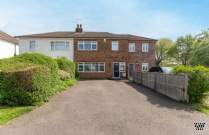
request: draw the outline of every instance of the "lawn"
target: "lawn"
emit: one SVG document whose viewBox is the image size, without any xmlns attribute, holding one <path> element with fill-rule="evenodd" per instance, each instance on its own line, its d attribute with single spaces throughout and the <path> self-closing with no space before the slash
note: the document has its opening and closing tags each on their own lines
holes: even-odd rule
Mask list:
<svg viewBox="0 0 209 135">
<path fill-rule="evenodd" d="M 195 110 L 196 108 L 196 110 L 201 112 L 207 115 L 209 115 L 209 106 L 201 105 L 203 104 L 194 104 L 192 105 Z"/>
<path fill-rule="evenodd" d="M 0 125 L 2 125 L 15 118 L 28 112 L 32 111 L 35 107 L 31 106 L 19 107 L 8 107 L 2 106 L 4 107 L 0 107 Z"/>
</svg>

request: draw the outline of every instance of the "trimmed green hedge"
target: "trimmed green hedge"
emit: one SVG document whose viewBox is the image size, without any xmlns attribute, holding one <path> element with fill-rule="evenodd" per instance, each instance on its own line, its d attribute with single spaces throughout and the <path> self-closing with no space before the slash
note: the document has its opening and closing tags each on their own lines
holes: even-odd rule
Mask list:
<svg viewBox="0 0 209 135">
<path fill-rule="evenodd" d="M 4 105 L 33 105 L 38 102 L 42 102 L 47 101 L 49 96 L 50 96 L 50 91 L 51 87 L 49 83 L 48 84 L 49 78 L 49 73 L 50 75 L 49 69 L 43 66 L 39 66 L 37 67 L 33 67 L 27 68 L 23 70 L 11 72 L 0 72 L 0 103 Z"/>
<path fill-rule="evenodd" d="M 75 78 L 75 74 L 76 70 L 75 67 L 75 63 L 71 61 L 67 60 L 67 58 L 63 57 L 61 58 L 56 59 L 59 69 L 65 71 L 69 73 L 70 77 L 71 78 Z"/>
<path fill-rule="evenodd" d="M 21 62 L 34 64 L 38 65 L 42 65 L 48 67 L 50 70 L 50 80 L 49 82 L 52 87 L 53 87 L 59 84 L 58 68 L 58 64 L 57 64 L 56 60 L 48 56 L 42 55 L 44 54 L 34 53 L 26 53 L 21 55 L 20 55 L 16 57 L 15 58 L 16 61 L 20 61 Z"/>
<path fill-rule="evenodd" d="M 72 65 L 75 63 L 70 62 L 71 65 L 67 68 L 68 72 L 59 70 L 57 60 L 47 56 L 41 54 L 35 53 L 27 53 L 8 59 L 0 60 L 0 104 L 9 105 L 34 105 L 42 102 L 46 102 L 50 96 L 66 88 L 68 86 L 75 82 L 70 80 L 75 80 L 75 75 L 69 73 L 75 73 L 75 69 Z M 64 63 L 70 63 L 65 58 Z M 68 67 L 64 66 L 62 67 Z"/>
<path fill-rule="evenodd" d="M 177 74 L 178 73 L 184 73 L 188 74 L 189 80 L 188 92 L 189 96 L 189 101 L 192 103 L 202 103 L 207 96 L 207 94 L 209 91 L 209 68 L 208 68 L 201 66 L 190 67 L 188 66 L 178 66 L 173 69 L 173 72 Z"/>
</svg>

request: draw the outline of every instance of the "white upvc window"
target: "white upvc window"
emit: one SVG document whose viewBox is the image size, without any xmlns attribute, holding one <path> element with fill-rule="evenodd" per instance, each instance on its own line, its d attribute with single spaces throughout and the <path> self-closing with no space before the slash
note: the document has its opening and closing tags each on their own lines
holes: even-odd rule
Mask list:
<svg viewBox="0 0 209 135">
<path fill-rule="evenodd" d="M 78 63 L 78 72 L 105 72 L 105 63 L 103 62 L 82 62 Z"/>
<path fill-rule="evenodd" d="M 129 43 L 129 52 L 135 52 L 135 43 Z"/>
<path fill-rule="evenodd" d="M 119 49 L 119 42 L 117 41 L 112 41 L 112 51 L 118 51 Z"/>
<path fill-rule="evenodd" d="M 142 71 L 145 72 L 149 70 L 149 64 L 147 63 L 142 63 Z"/>
<path fill-rule="evenodd" d="M 70 49 L 70 42 L 66 41 L 52 41 L 51 44 L 51 51 L 66 51 Z"/>
<path fill-rule="evenodd" d="M 149 43 L 142 43 L 142 52 L 149 52 Z"/>
<path fill-rule="evenodd" d="M 97 49 L 97 41 L 78 41 L 78 50 L 87 51 L 96 51 Z"/>
<path fill-rule="evenodd" d="M 119 64 L 119 68 L 120 72 L 125 72 L 126 70 L 126 66 L 125 62 L 120 62 Z"/>
<path fill-rule="evenodd" d="M 35 51 L 36 49 L 36 42 L 34 41 L 30 41 L 29 48 L 30 51 Z"/>
</svg>

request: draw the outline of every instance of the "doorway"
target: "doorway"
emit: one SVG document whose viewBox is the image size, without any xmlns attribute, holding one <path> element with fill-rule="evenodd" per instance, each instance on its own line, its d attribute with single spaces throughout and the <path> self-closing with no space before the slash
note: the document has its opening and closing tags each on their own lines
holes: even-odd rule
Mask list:
<svg viewBox="0 0 209 135">
<path fill-rule="evenodd" d="M 119 62 L 114 62 L 113 65 L 113 78 L 120 78 L 120 66 Z"/>
</svg>

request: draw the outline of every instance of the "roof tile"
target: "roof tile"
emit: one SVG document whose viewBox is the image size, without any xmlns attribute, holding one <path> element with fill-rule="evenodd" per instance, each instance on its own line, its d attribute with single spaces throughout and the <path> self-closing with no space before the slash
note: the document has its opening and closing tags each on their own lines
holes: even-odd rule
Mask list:
<svg viewBox="0 0 209 135">
<path fill-rule="evenodd" d="M 0 30 L 0 39 L 14 44 L 18 44 L 18 40 L 17 40 L 13 37 Z"/>
<path fill-rule="evenodd" d="M 106 32 L 84 32 L 80 33 L 72 32 L 68 31 L 70 32 L 53 32 L 37 34 L 26 35 L 20 36 L 16 36 L 19 38 L 116 38 L 129 39 L 146 40 L 155 40 L 155 39 L 143 37 L 127 34 L 117 34 Z"/>
</svg>

